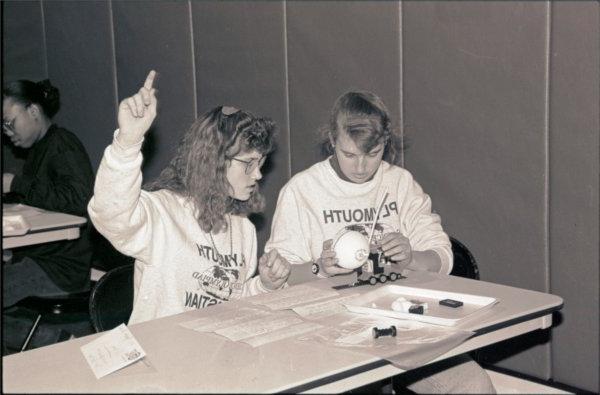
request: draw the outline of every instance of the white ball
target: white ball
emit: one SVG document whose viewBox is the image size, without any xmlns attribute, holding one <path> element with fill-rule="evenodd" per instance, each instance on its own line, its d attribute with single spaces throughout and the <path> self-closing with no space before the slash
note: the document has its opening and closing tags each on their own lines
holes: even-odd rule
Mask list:
<svg viewBox="0 0 600 395">
<path fill-rule="evenodd" d="M 369 251 L 368 239 L 359 232 L 350 230 L 341 234 L 334 242 L 333 247 L 337 257 L 339 266 L 349 269 L 355 269 L 363 265 L 366 260 L 368 259 Z"/>
</svg>

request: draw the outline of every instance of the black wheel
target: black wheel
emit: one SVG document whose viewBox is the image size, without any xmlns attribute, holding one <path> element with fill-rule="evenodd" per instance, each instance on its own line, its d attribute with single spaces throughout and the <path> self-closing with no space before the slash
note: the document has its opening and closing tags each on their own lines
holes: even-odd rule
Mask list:
<svg viewBox="0 0 600 395">
<path fill-rule="evenodd" d="M 397 280 L 398 277 L 396 273 L 394 272 L 392 272 L 392 274 L 391 272 L 389 276 L 390 280 L 390 281 L 394 281 Z"/>
<path fill-rule="evenodd" d="M 387 282 L 388 278 L 386 275 L 382 274 L 381 276 L 380 274 L 379 280 L 382 284 L 386 282 Z"/>
<path fill-rule="evenodd" d="M 371 276 L 368 281 L 369 281 L 370 286 L 371 285 L 375 285 L 377 282 L 377 278 L 372 276 Z"/>
</svg>

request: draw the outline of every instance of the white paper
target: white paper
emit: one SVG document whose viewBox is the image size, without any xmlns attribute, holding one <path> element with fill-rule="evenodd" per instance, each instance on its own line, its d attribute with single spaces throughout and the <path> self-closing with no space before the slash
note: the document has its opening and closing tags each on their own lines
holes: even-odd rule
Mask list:
<svg viewBox="0 0 600 395">
<path fill-rule="evenodd" d="M 28 217 L 32 216 L 37 215 L 43 212 L 41 209 L 34 207 L 28 206 L 21 204 L 3 204 L 3 215 L 12 214 L 18 214 L 24 217 Z"/>
<path fill-rule="evenodd" d="M 271 313 L 258 309 L 242 308 L 237 310 L 232 310 L 225 313 L 222 313 L 217 316 L 210 316 L 201 318 L 193 321 L 189 321 L 180 325 L 190 329 L 201 332 L 213 332 L 221 328 L 225 328 L 237 325 L 240 325 L 245 322 L 263 318 Z"/>
<path fill-rule="evenodd" d="M 180 323 L 179 325 L 185 328 L 203 332 L 211 332 L 215 329 L 229 326 L 234 323 L 240 321 L 257 318 L 266 314 L 263 310 L 252 308 L 242 307 L 237 309 L 227 310 L 214 314 L 207 315 L 197 319 Z"/>
<path fill-rule="evenodd" d="M 269 316 L 237 324 L 229 327 L 216 330 L 215 333 L 224 336 L 233 341 L 238 341 L 247 338 L 268 333 L 303 322 L 302 319 L 296 316 L 288 314 L 272 314 Z"/>
<path fill-rule="evenodd" d="M 268 307 L 273 310 L 291 309 L 295 307 L 306 303 L 324 299 L 340 295 L 337 291 L 329 289 L 330 290 L 325 290 L 305 285 L 300 285 L 283 290 L 264 294 L 259 297 L 255 297 L 248 299 L 251 303 L 262 305 Z"/>
<path fill-rule="evenodd" d="M 254 304 L 262 304 L 274 300 L 285 297 L 291 297 L 295 295 L 301 295 L 307 292 L 312 292 L 318 290 L 315 288 L 305 284 L 295 286 L 286 288 L 272 292 L 262 293 L 251 297 L 244 300 L 249 301 Z"/>
<path fill-rule="evenodd" d="M 81 346 L 81 350 L 85 358 L 92 369 L 95 376 L 99 379 L 111 373 L 135 362 L 143 358 L 146 354 L 125 324 L 122 324 L 87 344 Z"/>
<path fill-rule="evenodd" d="M 345 296 L 316 303 L 299 306 L 293 308 L 294 312 L 307 319 L 319 319 L 347 311 L 346 307 L 342 304 L 345 302 L 360 295 L 361 294 L 356 293 L 351 295 Z"/>
<path fill-rule="evenodd" d="M 243 339 L 240 341 L 255 347 L 263 345 L 309 332 L 323 327 L 322 325 L 311 322 L 302 322 L 294 325 L 276 330 L 265 334 Z"/>
</svg>

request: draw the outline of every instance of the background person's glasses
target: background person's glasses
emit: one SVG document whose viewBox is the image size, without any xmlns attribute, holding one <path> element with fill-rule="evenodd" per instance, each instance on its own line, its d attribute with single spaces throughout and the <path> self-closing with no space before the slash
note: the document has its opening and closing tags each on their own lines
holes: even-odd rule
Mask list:
<svg viewBox="0 0 600 395">
<path fill-rule="evenodd" d="M 262 167 L 266 160 L 266 157 L 263 156 L 263 157 L 259 159 L 257 158 L 252 159 L 248 161 L 233 157 L 228 157 L 228 159 L 233 160 L 235 160 L 244 164 L 245 164 L 245 174 L 249 175 L 250 174 L 258 167 Z"/>
<path fill-rule="evenodd" d="M 13 133 L 15 132 L 14 127 L 15 122 L 18 117 L 25 111 L 21 110 L 18 114 L 14 116 L 12 120 L 8 121 L 3 121 L 2 124 L 2 128 L 4 133 Z"/>
<path fill-rule="evenodd" d="M 2 124 L 2 128 L 5 133 L 12 132 L 10 133 L 14 132 L 14 123 L 16 119 L 16 117 L 9 121 L 3 121 Z"/>
</svg>

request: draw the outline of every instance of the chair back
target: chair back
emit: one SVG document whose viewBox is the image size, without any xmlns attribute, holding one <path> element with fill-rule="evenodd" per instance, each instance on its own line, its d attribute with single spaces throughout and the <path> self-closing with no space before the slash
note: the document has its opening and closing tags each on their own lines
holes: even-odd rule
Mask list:
<svg viewBox="0 0 600 395">
<path fill-rule="evenodd" d="M 456 239 L 452 237 L 450 237 L 452 251 L 454 256 L 454 261 L 452 270 L 450 275 L 453 275 L 477 280 L 480 280 L 479 270 L 476 261 L 474 257 L 466 246 Z"/>
<path fill-rule="evenodd" d="M 123 323 L 127 324 L 133 308 L 133 281 L 134 265 L 130 264 L 112 269 L 102 276 L 93 289 L 91 293 L 89 307 L 90 316 L 93 327 L 98 332 L 100 332 L 112 329 Z"/>
</svg>

